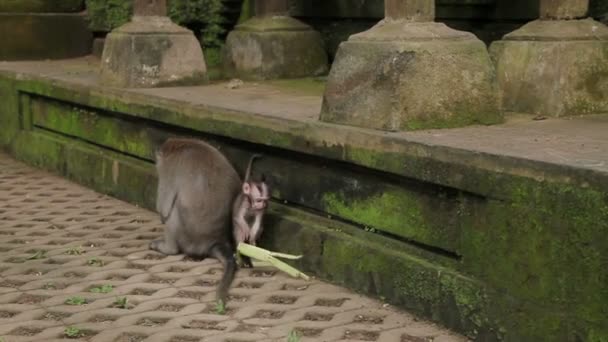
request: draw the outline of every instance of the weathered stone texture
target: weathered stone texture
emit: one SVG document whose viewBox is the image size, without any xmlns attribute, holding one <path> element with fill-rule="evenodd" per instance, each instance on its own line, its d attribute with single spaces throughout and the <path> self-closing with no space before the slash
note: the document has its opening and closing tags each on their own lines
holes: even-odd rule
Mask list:
<svg viewBox="0 0 608 342">
<path fill-rule="evenodd" d="M 105 38 L 95 38 L 93 41 L 92 51 L 92 55 L 97 56 L 95 57 L 101 58 L 103 53 L 105 42 Z"/>
<path fill-rule="evenodd" d="M 354 36 L 340 46 L 328 80 L 320 119 L 324 121 L 392 131 L 460 126 L 477 123 L 489 124 L 501 121 L 496 94 L 494 71 L 484 44 L 469 33 L 453 30 L 440 23 L 416 23 L 384 21 L 368 31 Z"/>
<path fill-rule="evenodd" d="M 84 16 L 77 14 L 50 14 L 0 13 L 0 37 L 3 37 L 0 50 L 0 60 L 27 60 L 60 59 L 82 56 L 88 54 L 91 50 L 92 34 L 88 29 Z"/>
<path fill-rule="evenodd" d="M 553 21 L 538 20 L 530 23 L 518 30 L 505 36 L 504 40 L 494 43 L 490 50 L 496 65 L 498 82 L 500 87 L 503 110 L 511 112 L 517 112 L 547 116 L 560 116 L 602 113 L 608 112 L 608 88 L 605 84 L 608 80 L 608 28 L 601 23 L 588 19 L 583 20 Z"/>
<path fill-rule="evenodd" d="M 293 78 L 320 75 L 328 71 L 328 65 L 327 56 L 322 39 L 319 33 L 300 21 L 287 16 L 265 16 L 263 17 L 255 17 L 240 25 L 228 35 L 223 54 L 224 68 L 227 76 L 254 79 Z"/>
<path fill-rule="evenodd" d="M 133 9 L 134 15 L 143 16 L 167 16 L 167 0 L 133 0 Z"/>
<path fill-rule="evenodd" d="M 405 19 L 424 22 L 433 20 L 435 16 L 435 0 L 413 0 L 408 1 L 398 0 L 385 0 L 385 17 L 388 19 Z"/>
<path fill-rule="evenodd" d="M 102 57 L 101 80 L 106 85 L 125 87 L 153 87 L 174 84 L 195 84 L 203 82 L 206 77 L 206 67 L 201 47 L 192 32 L 173 23 L 166 17 L 136 17 L 132 21 L 113 31 L 107 36 Z"/>
<path fill-rule="evenodd" d="M 589 0 L 540 0 L 540 19 L 566 19 L 583 18 L 587 16 L 589 8 Z"/>
</svg>

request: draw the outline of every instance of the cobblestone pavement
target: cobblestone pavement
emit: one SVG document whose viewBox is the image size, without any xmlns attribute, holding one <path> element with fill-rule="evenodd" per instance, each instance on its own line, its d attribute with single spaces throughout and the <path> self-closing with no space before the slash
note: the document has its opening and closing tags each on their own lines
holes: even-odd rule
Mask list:
<svg viewBox="0 0 608 342">
<path fill-rule="evenodd" d="M 140 341 L 287 341 L 290 334 L 298 333 L 302 337 L 291 341 L 464 341 L 467 340 L 444 329 L 342 288 L 314 280 L 307 282 L 290 278 L 265 267 L 239 270 L 232 291 L 225 315 L 218 315 L 214 305 L 215 285 L 221 275 L 221 266 L 214 260 L 199 262 L 185 260 L 180 256 L 166 257 L 146 249 L 148 242 L 160 234 L 163 229 L 156 214 L 95 192 L 48 173 L 31 168 L 0 152 L 0 342 L 67 340 L 68 335 L 80 340 L 133 342 Z"/>
</svg>

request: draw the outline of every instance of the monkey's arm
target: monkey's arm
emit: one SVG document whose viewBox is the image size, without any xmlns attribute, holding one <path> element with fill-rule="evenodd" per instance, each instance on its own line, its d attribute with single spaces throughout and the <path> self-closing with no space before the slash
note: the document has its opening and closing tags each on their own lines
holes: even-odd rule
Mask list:
<svg viewBox="0 0 608 342">
<path fill-rule="evenodd" d="M 233 229 L 233 235 L 237 243 L 243 242 L 247 242 L 250 238 L 251 229 L 245 218 L 247 213 L 248 208 L 247 203 L 244 198 L 243 194 L 239 194 L 234 202 L 232 215 Z"/>
<path fill-rule="evenodd" d="M 262 223 L 263 213 L 259 213 L 254 216 L 254 221 L 251 227 L 249 237 L 250 243 L 255 246 L 257 240 L 260 236 L 262 232 L 263 228 L 262 227 Z"/>
<path fill-rule="evenodd" d="M 243 242 L 247 242 L 251 236 L 250 232 L 250 228 L 248 224 L 244 218 L 240 215 L 237 218 L 233 219 L 233 231 L 234 237 L 237 243 Z"/>
</svg>

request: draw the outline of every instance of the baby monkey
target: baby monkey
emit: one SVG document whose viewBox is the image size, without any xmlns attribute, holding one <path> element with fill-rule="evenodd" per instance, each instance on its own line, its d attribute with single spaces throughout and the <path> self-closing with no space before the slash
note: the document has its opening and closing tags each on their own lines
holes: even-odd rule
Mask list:
<svg viewBox="0 0 608 342">
<path fill-rule="evenodd" d="M 264 175 L 261 176 L 261 180 L 257 182 L 251 180 L 251 170 L 254 160 L 262 156 L 254 155 L 250 158 L 240 193 L 237 196 L 233 204 L 233 233 L 235 241 L 237 245 L 241 242 L 248 243 L 255 246 L 257 241 L 261 235 L 263 230 L 262 224 L 263 216 L 267 207 L 267 204 L 270 198 L 268 185 L 266 184 Z M 251 258 L 239 255 L 237 251 L 237 258 L 239 259 L 241 266 L 252 267 Z"/>
</svg>

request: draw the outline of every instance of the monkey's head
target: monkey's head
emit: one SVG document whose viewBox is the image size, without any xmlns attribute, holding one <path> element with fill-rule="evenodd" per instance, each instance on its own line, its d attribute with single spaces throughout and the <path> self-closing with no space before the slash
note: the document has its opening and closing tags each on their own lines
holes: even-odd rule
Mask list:
<svg viewBox="0 0 608 342">
<path fill-rule="evenodd" d="M 243 194 L 249 198 L 252 210 L 264 210 L 267 206 L 267 204 L 270 198 L 269 189 L 266 183 L 263 180 L 259 182 L 248 181 L 243 183 L 242 190 Z"/>
</svg>

